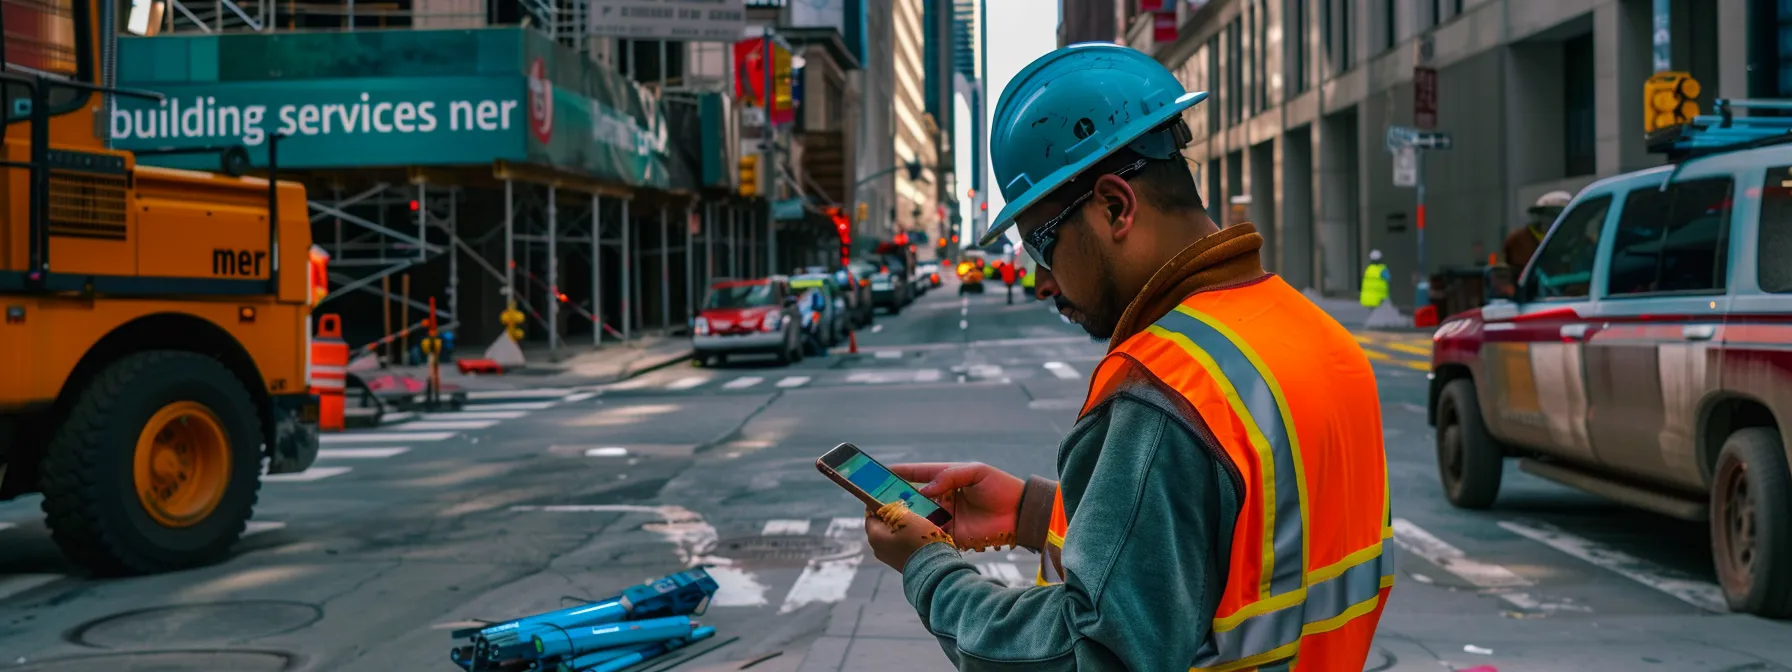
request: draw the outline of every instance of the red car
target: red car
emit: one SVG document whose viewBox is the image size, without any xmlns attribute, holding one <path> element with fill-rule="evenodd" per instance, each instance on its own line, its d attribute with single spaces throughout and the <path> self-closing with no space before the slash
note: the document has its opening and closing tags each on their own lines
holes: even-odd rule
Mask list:
<svg viewBox="0 0 1792 672">
<path fill-rule="evenodd" d="M 783 275 L 769 278 L 749 280 L 722 280 L 712 285 L 708 297 L 695 320 L 693 331 L 693 348 L 698 364 L 705 365 L 725 363 L 729 355 L 750 354 L 772 354 L 782 363 L 788 364 L 802 359 L 801 321 L 796 304 L 798 298 Z"/>
</svg>

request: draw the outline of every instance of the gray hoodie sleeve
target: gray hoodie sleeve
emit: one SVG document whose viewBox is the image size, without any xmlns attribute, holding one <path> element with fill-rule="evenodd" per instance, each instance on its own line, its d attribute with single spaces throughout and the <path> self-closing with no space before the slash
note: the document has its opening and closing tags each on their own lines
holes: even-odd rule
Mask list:
<svg viewBox="0 0 1792 672">
<path fill-rule="evenodd" d="M 1239 508 L 1236 487 L 1208 444 L 1159 408 L 1122 397 L 1082 421 L 1067 441 L 1060 468 L 1070 526 L 1063 557 L 1068 580 L 1058 585 L 1008 588 L 982 575 L 945 543 L 925 546 L 910 557 L 904 572 L 905 595 L 959 670 L 1142 670 L 1187 669 L 1208 633 L 1224 583 L 1230 533 Z"/>
</svg>

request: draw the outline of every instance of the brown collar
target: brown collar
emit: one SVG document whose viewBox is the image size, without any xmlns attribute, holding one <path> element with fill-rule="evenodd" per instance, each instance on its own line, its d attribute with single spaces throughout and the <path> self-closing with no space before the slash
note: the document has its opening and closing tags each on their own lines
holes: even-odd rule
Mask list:
<svg viewBox="0 0 1792 672">
<path fill-rule="evenodd" d="M 1157 270 L 1124 312 L 1109 342 L 1110 351 L 1172 310 L 1188 297 L 1198 292 L 1256 280 L 1266 275 L 1259 255 L 1264 239 L 1250 223 L 1242 223 L 1216 231 L 1190 245 Z"/>
</svg>

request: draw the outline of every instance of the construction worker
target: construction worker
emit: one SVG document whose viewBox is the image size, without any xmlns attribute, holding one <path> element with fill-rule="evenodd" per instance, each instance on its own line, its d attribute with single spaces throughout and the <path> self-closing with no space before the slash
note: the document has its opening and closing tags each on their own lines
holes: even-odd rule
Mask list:
<svg viewBox="0 0 1792 672">
<path fill-rule="evenodd" d="M 1371 308 L 1378 307 L 1389 298 L 1390 284 L 1390 274 L 1386 265 L 1382 263 L 1382 254 L 1379 249 L 1371 250 L 1369 257 L 1370 262 L 1365 268 L 1359 298 L 1361 306 Z"/>
<path fill-rule="evenodd" d="M 1349 332 L 1285 281 L 1261 269 L 1262 236 L 1248 222 L 1220 230 L 1208 217 L 1182 151 L 1191 135 L 1180 114 L 1208 95 L 1186 92 L 1171 73 L 1146 54 L 1110 43 L 1088 43 L 1055 50 L 1014 76 L 996 107 L 990 135 L 992 167 L 1009 203 L 994 220 L 985 242 L 1013 227 L 1041 269 L 1036 291 L 1091 335 L 1108 341 L 1108 356 L 1096 367 L 1079 421 L 1058 449 L 1059 480 L 1018 478 L 983 464 L 910 464 L 891 467 L 954 514 L 945 531 L 896 503 L 868 513 L 866 532 L 877 559 L 902 572 L 905 596 L 959 669 L 1099 670 L 1362 670 L 1393 578 L 1390 510 L 1378 394 L 1370 363 Z M 1009 587 L 981 574 L 959 551 L 993 546 L 1039 548 L 1042 557 L 1035 587 Z"/>
<path fill-rule="evenodd" d="M 1528 211 L 1528 220 L 1527 224 L 1511 232 L 1503 244 L 1504 262 L 1516 270 L 1523 269 L 1538 249 L 1545 234 L 1573 198 L 1571 193 L 1559 190 L 1549 192 L 1541 196 Z"/>
</svg>

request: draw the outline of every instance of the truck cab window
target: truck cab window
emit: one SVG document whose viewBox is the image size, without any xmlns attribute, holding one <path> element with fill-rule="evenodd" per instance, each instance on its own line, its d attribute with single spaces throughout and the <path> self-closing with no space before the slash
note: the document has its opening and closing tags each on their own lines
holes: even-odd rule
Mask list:
<svg viewBox="0 0 1792 672">
<path fill-rule="evenodd" d="M 8 70 L 25 74 L 37 73 L 61 78 L 91 81 L 86 45 L 90 17 L 85 4 L 69 0 L 0 0 L 0 11 L 4 12 L 4 55 Z M 8 84 L 4 86 L 5 109 L 9 123 L 19 121 L 28 117 L 30 94 L 23 86 Z M 57 88 L 49 92 L 52 112 L 65 110 L 87 96 L 86 92 Z"/>
<path fill-rule="evenodd" d="M 1792 264 L 1785 261 L 1792 258 L 1792 165 L 1768 169 L 1764 179 L 1758 227 L 1757 253 L 1758 283 L 1763 291 L 1777 293 L 1792 293 Z"/>
<path fill-rule="evenodd" d="M 1673 185 L 1665 192 L 1654 186 L 1635 190 L 1628 196 L 1618 222 L 1608 276 L 1607 293 L 1614 296 L 1679 292 L 1722 292 L 1727 276 L 1728 221 L 1731 211 L 1731 180 L 1725 178 L 1684 181 Z"/>
<path fill-rule="evenodd" d="M 1546 299 L 1579 298 L 1588 296 L 1601 232 L 1612 200 L 1610 196 L 1602 196 L 1578 204 L 1564 216 L 1534 258 L 1521 288 L 1521 298 L 1529 300 Z"/>
</svg>

